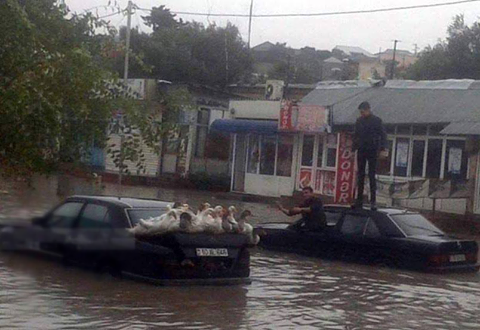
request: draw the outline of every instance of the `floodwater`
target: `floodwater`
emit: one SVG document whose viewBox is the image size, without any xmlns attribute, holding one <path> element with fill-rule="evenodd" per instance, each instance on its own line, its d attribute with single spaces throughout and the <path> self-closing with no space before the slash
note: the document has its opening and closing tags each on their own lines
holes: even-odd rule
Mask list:
<svg viewBox="0 0 480 330">
<path fill-rule="evenodd" d="M 18 254 L 0 253 L 0 328 L 13 329 L 287 329 L 480 329 L 480 274 L 435 275 L 343 263 L 253 249 L 251 261 L 251 285 L 224 287 L 161 287 L 125 279 L 117 279 L 72 267 L 66 267 L 51 261 Z M 35 179 L 32 188 L 21 182 L 0 182 L 0 220 L 16 218 L 19 222 L 42 213 L 62 199 L 66 195 L 103 193 L 186 201 L 192 205 L 208 200 L 211 204 L 234 205 L 242 210 L 248 207 L 260 221 L 276 221 L 285 219 L 269 205 L 215 199 L 211 193 L 138 187 L 123 187 L 120 191 L 114 184 L 104 187 L 67 177 L 53 177 L 49 179 Z"/>
</svg>

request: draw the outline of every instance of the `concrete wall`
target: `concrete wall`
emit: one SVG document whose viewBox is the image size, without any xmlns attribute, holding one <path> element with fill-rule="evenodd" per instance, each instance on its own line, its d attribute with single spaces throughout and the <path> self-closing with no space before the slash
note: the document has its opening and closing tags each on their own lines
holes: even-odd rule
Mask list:
<svg viewBox="0 0 480 330">
<path fill-rule="evenodd" d="M 273 176 L 259 175 L 250 174 L 246 173 L 245 178 L 245 193 L 250 194 L 265 196 L 272 196 L 276 197 L 285 196 L 292 196 L 294 189 L 294 178 Z"/>
<path fill-rule="evenodd" d="M 200 173 L 205 172 L 209 175 L 213 175 L 228 176 L 230 171 L 229 170 L 230 164 L 229 160 L 210 159 L 194 157 L 191 161 L 190 166 L 190 173 Z"/>
</svg>

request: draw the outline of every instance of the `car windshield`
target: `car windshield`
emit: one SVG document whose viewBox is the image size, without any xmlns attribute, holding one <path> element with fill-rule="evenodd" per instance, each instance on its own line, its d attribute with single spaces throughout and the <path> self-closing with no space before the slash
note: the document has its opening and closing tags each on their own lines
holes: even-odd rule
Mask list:
<svg viewBox="0 0 480 330">
<path fill-rule="evenodd" d="M 404 232 L 408 236 L 443 236 L 444 234 L 440 229 L 435 226 L 420 214 L 403 214 L 391 216 L 395 222 Z"/>
<path fill-rule="evenodd" d="M 132 226 L 134 226 L 138 223 L 140 219 L 148 219 L 154 217 L 158 217 L 166 212 L 166 208 L 149 208 L 147 209 L 128 209 L 127 211 L 132 224 Z"/>
</svg>

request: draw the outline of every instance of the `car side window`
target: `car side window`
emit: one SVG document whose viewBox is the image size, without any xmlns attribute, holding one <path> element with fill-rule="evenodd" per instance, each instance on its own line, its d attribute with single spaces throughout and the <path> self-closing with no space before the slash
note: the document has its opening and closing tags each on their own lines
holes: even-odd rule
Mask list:
<svg viewBox="0 0 480 330">
<path fill-rule="evenodd" d="M 47 227 L 58 228 L 68 228 L 72 227 L 80 212 L 84 204 L 80 202 L 68 202 L 55 209 L 48 219 L 46 223 Z"/>
<path fill-rule="evenodd" d="M 340 212 L 327 212 L 329 211 L 325 212 L 327 224 L 331 226 L 332 226 L 336 225 L 339 220 L 341 219 L 342 215 L 342 213 Z"/>
<path fill-rule="evenodd" d="M 111 226 L 109 220 L 109 212 L 108 207 L 102 205 L 92 204 L 87 204 L 82 213 L 80 218 L 79 227 L 84 229 L 86 228 L 90 229 L 105 228 L 110 228 Z"/>
<path fill-rule="evenodd" d="M 369 218 L 364 216 L 350 214 L 346 214 L 343 221 L 341 229 L 341 233 L 345 235 L 352 236 L 362 236 L 364 232 L 365 226 Z"/>
<path fill-rule="evenodd" d="M 376 238 L 381 236 L 381 234 L 373 219 L 369 218 L 366 225 L 364 233 L 364 236 L 368 238 Z"/>
</svg>

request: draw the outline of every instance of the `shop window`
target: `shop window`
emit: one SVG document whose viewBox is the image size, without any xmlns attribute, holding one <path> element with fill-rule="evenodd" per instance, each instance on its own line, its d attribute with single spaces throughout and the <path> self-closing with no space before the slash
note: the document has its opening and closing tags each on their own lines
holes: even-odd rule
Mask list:
<svg viewBox="0 0 480 330">
<path fill-rule="evenodd" d="M 317 164 L 316 166 L 320 168 L 323 167 L 324 149 L 324 141 L 322 136 L 319 136 L 318 150 L 317 157 Z"/>
<path fill-rule="evenodd" d="M 178 154 L 180 145 L 180 133 L 179 129 L 175 128 L 169 132 L 166 141 L 166 148 L 165 150 L 166 154 Z"/>
<path fill-rule="evenodd" d="M 427 161 L 426 178 L 440 178 L 442 155 L 442 150 L 443 140 L 439 139 L 429 139 L 428 142 Z"/>
<path fill-rule="evenodd" d="M 377 173 L 380 175 L 386 175 L 390 176 L 391 174 L 391 166 L 393 151 L 393 141 L 391 140 L 387 140 L 388 156 L 387 158 L 380 158 L 378 159 L 377 168 Z"/>
<path fill-rule="evenodd" d="M 414 135 L 427 135 L 427 126 L 423 125 L 414 125 L 412 131 Z"/>
<path fill-rule="evenodd" d="M 411 126 L 409 125 L 399 125 L 398 127 L 397 125 L 397 130 L 396 134 L 399 135 L 411 135 Z"/>
<path fill-rule="evenodd" d="M 440 133 L 445 127 L 445 125 L 432 125 L 430 126 L 429 127 L 429 135 L 437 135 L 437 136 L 441 135 Z"/>
<path fill-rule="evenodd" d="M 259 149 L 259 136 L 257 135 L 251 135 L 249 136 L 249 140 L 248 161 L 247 172 L 253 174 L 257 174 L 258 172 L 258 168 L 260 152 Z"/>
<path fill-rule="evenodd" d="M 394 135 L 395 133 L 395 126 L 393 125 L 385 125 L 385 129 L 387 134 L 389 134 Z"/>
<path fill-rule="evenodd" d="M 287 135 L 285 136 L 280 136 L 278 141 L 277 170 L 276 176 L 280 176 L 291 177 L 292 163 L 293 152 L 294 138 L 292 135 Z"/>
<path fill-rule="evenodd" d="M 303 139 L 302 160 L 302 166 L 306 166 L 310 167 L 313 166 L 313 158 L 314 144 L 315 136 L 311 135 L 305 135 Z"/>
<path fill-rule="evenodd" d="M 276 148 L 276 136 L 261 136 L 260 159 L 260 175 L 274 175 L 275 166 Z"/>
<path fill-rule="evenodd" d="M 423 177 L 424 157 L 425 153 L 426 141 L 420 140 L 414 140 L 413 142 L 412 157 L 412 163 L 411 176 L 416 177 Z"/>
<path fill-rule="evenodd" d="M 333 169 L 336 165 L 337 151 L 337 135 L 333 134 L 331 134 L 327 136 L 327 149 L 326 158 L 327 156 L 326 162 L 326 166 L 329 167 L 333 167 Z"/>
<path fill-rule="evenodd" d="M 466 180 L 467 176 L 468 157 L 465 151 L 465 141 L 455 140 L 447 140 L 445 159 L 445 179 L 462 180 Z"/>
<path fill-rule="evenodd" d="M 402 177 L 406 177 L 407 175 L 409 157 L 410 139 L 406 138 L 397 138 L 396 143 L 395 155 L 394 174 L 396 176 Z"/>
</svg>

